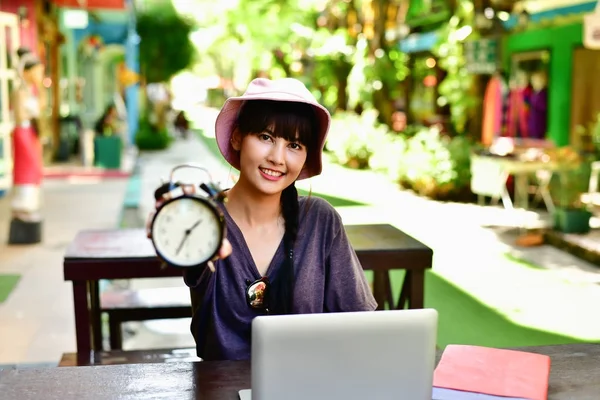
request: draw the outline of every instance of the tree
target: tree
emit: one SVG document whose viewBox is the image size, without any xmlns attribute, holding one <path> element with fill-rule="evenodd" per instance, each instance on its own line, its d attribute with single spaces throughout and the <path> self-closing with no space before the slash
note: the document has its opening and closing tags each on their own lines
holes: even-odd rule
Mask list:
<svg viewBox="0 0 600 400">
<path fill-rule="evenodd" d="M 399 96 L 399 82 L 405 78 L 407 71 L 405 63 L 406 57 L 397 48 L 397 25 L 406 11 L 408 0 L 239 0 L 229 8 L 219 10 L 220 18 L 207 9 L 208 15 L 199 15 L 201 29 L 212 32 L 213 43 L 200 51 L 213 61 L 213 67 L 221 72 L 239 75 L 245 67 L 248 72 L 245 77 L 250 78 L 262 71 L 273 77 L 290 76 L 302 80 L 315 94 L 323 104 L 332 110 L 360 109 L 364 106 L 378 108 L 380 121 L 390 124 L 393 111 L 393 100 Z M 208 0 L 194 0 L 194 7 L 205 4 Z M 214 36 L 216 24 L 225 26 Z"/>
<path fill-rule="evenodd" d="M 190 38 L 194 26 L 193 21 L 178 14 L 170 1 L 166 0 L 160 1 L 147 1 L 139 1 L 137 20 L 137 32 L 140 37 L 140 50 L 139 55 L 140 71 L 147 83 L 167 82 L 174 75 L 190 66 L 194 58 L 195 50 Z"/>
<path fill-rule="evenodd" d="M 170 0 L 139 0 L 137 8 L 138 12 L 136 16 L 136 27 L 140 40 L 139 58 L 140 72 L 144 82 L 144 90 L 147 84 L 168 82 L 173 76 L 191 65 L 195 54 L 195 49 L 190 39 L 190 35 L 194 28 L 193 21 L 178 14 Z M 148 107 L 148 97 L 145 89 L 146 108 L 146 117 L 155 131 L 162 132 L 166 129 L 166 112 L 169 105 L 168 102 L 154 102 Z"/>
</svg>

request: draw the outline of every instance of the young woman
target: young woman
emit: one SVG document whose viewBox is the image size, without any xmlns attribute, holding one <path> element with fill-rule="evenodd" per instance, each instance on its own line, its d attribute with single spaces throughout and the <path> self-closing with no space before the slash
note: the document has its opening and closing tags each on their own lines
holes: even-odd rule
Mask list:
<svg viewBox="0 0 600 400">
<path fill-rule="evenodd" d="M 250 357 L 251 320 L 256 316 L 270 314 L 310 313 L 356 311 L 373 311 L 376 305 L 360 264 L 347 238 L 340 216 L 329 203 L 317 197 L 299 197 L 295 185 L 295 180 L 308 178 L 322 173 L 321 155 L 330 123 L 330 114 L 315 99 L 302 83 L 294 79 L 271 80 L 259 78 L 252 81 L 243 96 L 227 99 L 216 121 L 216 137 L 220 151 L 231 166 L 240 171 L 239 179 L 227 193 L 227 201 L 223 207 L 228 233 L 213 267 L 186 271 L 184 281 L 191 288 L 193 312 L 191 328 L 197 347 L 198 356 L 206 360 L 223 359 L 246 359 Z"/>
</svg>

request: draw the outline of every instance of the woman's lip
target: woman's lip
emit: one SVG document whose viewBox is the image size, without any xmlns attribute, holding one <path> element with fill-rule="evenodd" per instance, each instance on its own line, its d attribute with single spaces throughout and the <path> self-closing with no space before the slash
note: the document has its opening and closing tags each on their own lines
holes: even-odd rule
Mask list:
<svg viewBox="0 0 600 400">
<path fill-rule="evenodd" d="M 266 173 L 265 173 L 263 168 L 259 168 L 259 170 L 261 174 L 265 179 L 273 181 L 276 181 L 282 178 L 285 174 L 280 172 L 282 174 L 278 176 L 273 176 Z M 279 172 L 279 171 L 270 170 L 270 171 Z M 264 169 L 267 170 L 269 169 Z"/>
</svg>

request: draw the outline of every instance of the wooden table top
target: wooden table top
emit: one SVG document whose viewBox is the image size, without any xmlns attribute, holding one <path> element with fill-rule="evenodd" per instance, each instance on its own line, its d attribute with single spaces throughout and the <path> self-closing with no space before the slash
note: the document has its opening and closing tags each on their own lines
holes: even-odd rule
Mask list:
<svg viewBox="0 0 600 400">
<path fill-rule="evenodd" d="M 45 369 L 8 370 L 0 371 L 0 391 L 3 399 L 36 400 L 42 398 L 46 400 L 143 398 L 164 399 L 182 399 L 237 400 L 238 391 L 250 387 L 250 362 L 192 362 L 149 364 L 136 364 L 88 367 L 68 367 Z M 519 348 L 521 350 L 550 355 L 552 362 L 548 400 L 568 399 L 573 400 L 597 400 L 600 392 L 600 344 L 574 344 L 570 345 L 546 346 Z M 437 355 L 438 361 L 441 354 L 440 350 Z"/>
<path fill-rule="evenodd" d="M 162 276 L 181 276 L 182 271 L 172 268 L 162 270 L 151 242 L 146 236 L 144 229 L 116 229 L 114 230 L 92 230 L 79 232 L 66 250 L 64 258 L 64 270 L 65 280 L 90 279 L 120 279 Z M 411 268 L 430 268 L 433 253 L 430 248 L 391 225 L 349 225 L 345 227 L 350 241 L 365 269 L 389 268 L 398 268 L 398 263 L 406 264 Z M 116 267 L 108 270 L 104 267 L 108 262 Z M 103 263 L 94 271 L 94 264 Z"/>
</svg>

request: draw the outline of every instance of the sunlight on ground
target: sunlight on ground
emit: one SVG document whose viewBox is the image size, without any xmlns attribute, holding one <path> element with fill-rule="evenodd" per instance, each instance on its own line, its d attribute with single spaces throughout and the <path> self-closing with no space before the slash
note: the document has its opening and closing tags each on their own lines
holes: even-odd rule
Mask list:
<svg viewBox="0 0 600 400">
<path fill-rule="evenodd" d="M 390 223 L 417 237 L 434 249 L 434 269 L 436 273 L 472 296 L 484 305 L 494 310 L 515 324 L 540 330 L 587 340 L 600 341 L 600 320 L 596 318 L 586 318 L 585 315 L 595 315 L 597 306 L 600 302 L 600 286 L 586 282 L 571 282 L 555 272 L 544 268 L 532 268 L 517 260 L 508 259 L 505 254 L 505 246 L 497 244 L 495 236 L 492 232 L 483 231 L 467 221 L 455 231 L 447 231 L 432 229 L 432 224 L 421 233 L 419 228 L 413 232 L 405 227 L 420 224 L 423 220 L 423 213 L 413 211 L 410 215 L 398 216 L 398 212 L 372 206 L 370 207 L 341 207 L 337 208 L 346 224 Z"/>
</svg>

